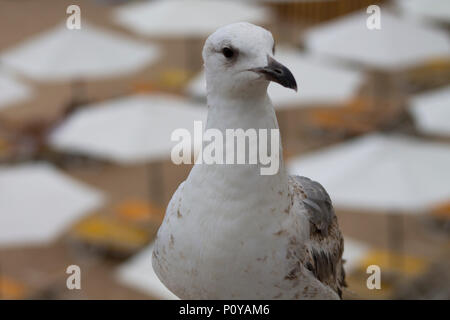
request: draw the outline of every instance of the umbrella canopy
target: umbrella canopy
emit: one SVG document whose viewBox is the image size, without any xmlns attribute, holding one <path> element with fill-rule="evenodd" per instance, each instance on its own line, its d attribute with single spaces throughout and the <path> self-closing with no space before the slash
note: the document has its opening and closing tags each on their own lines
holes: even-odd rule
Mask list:
<svg viewBox="0 0 450 320">
<path fill-rule="evenodd" d="M 165 1 L 157 0 L 155 1 L 145 1 L 141 3 L 131 4 L 118 8 L 115 14 L 116 21 L 134 32 L 147 36 L 162 37 L 204 37 L 210 34 L 220 27 L 235 22 L 246 21 L 258 24 L 266 22 L 269 15 L 267 9 L 248 3 L 238 3 L 237 1 L 197 0 L 177 0 Z M 215 12 L 220 14 L 211 14 Z"/>
<path fill-rule="evenodd" d="M 0 188 L 1 192 L 0 203 L 0 245 L 35 244 L 46 243 L 56 238 L 63 231 L 83 215 L 103 204 L 103 197 L 101 193 L 66 176 L 50 165 L 39 163 L 13 166 L 0 166 Z"/>
<path fill-rule="evenodd" d="M 53 29 L 36 36 L 3 53 L 0 57 L 1 62 L 31 78 L 38 80 L 49 81 L 94 78 L 94 79 L 120 75 L 136 71 L 143 66 L 152 62 L 158 57 L 158 49 L 153 45 L 145 44 L 131 40 L 121 35 L 102 30 L 83 21 L 81 30 L 70 30 L 64 25 L 60 25 Z"/>
<path fill-rule="evenodd" d="M 373 134 L 320 151 L 291 160 L 289 164 L 289 173 L 307 176 L 321 183 L 329 193 L 336 207 L 377 211 L 416 213 L 437 204 L 450 199 L 450 146 L 446 144 L 426 142 L 401 136 L 393 136 Z"/>
<path fill-rule="evenodd" d="M 117 271 L 118 280 L 122 283 L 139 291 L 158 299 L 167 299 L 174 300 L 178 298 L 167 289 L 161 282 L 154 271 L 151 262 L 153 250 L 153 244 L 152 244 L 128 261 L 121 265 Z"/>
<path fill-rule="evenodd" d="M 362 85 L 365 77 L 358 71 L 330 64 L 317 58 L 310 54 L 305 54 L 289 48 L 280 48 L 277 52 L 275 58 L 281 63 L 290 69 L 299 84 L 298 92 L 289 90 L 275 83 L 270 83 L 268 92 L 274 104 L 275 108 L 280 109 L 316 104 L 325 104 L 338 105 L 354 98 L 358 90 Z M 205 76 L 203 72 L 189 84 L 187 89 L 188 93 L 193 96 L 198 98 L 206 97 L 206 91 Z"/>
<path fill-rule="evenodd" d="M 414 96 L 410 101 L 410 108 L 409 110 L 413 117 L 418 129 L 424 133 L 439 136 L 445 136 L 450 137 L 450 86 L 442 88 Z"/>
<path fill-rule="evenodd" d="M 171 134 L 175 129 L 184 128 L 192 133 L 194 120 L 205 121 L 207 109 L 202 105 L 192 104 L 180 98 L 172 96 L 156 95 L 137 95 L 103 102 L 83 108 L 71 116 L 56 129 L 50 136 L 50 145 L 59 151 L 74 152 L 122 164 L 131 164 L 154 160 L 168 159 L 172 148 L 177 143 L 171 141 Z"/>
<path fill-rule="evenodd" d="M 371 67 L 379 69 L 400 69 L 414 66 L 435 58 L 448 57 L 450 53 L 450 44 L 448 36 L 444 31 L 421 25 L 402 19 L 390 14 L 384 10 L 381 15 L 381 30 L 368 30 L 366 23 L 368 16 L 365 12 L 348 15 L 331 22 L 313 28 L 306 32 L 305 41 L 307 48 L 319 54 L 353 61 Z"/>
<path fill-rule="evenodd" d="M 2 109 L 19 102 L 29 99 L 32 95 L 32 90 L 26 85 L 20 82 L 15 79 L 8 73 L 4 71 L 0 70 L 0 109 Z"/>
<path fill-rule="evenodd" d="M 433 0 L 431 5 L 429 0 L 397 0 L 396 3 L 399 8 L 408 16 L 416 18 L 430 20 L 434 20 L 440 22 L 450 23 L 450 2 L 447 0 Z"/>
</svg>

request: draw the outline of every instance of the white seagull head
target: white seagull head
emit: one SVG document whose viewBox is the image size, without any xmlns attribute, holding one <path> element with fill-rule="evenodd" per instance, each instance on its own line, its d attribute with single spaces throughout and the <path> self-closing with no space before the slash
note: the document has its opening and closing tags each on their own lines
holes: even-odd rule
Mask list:
<svg viewBox="0 0 450 320">
<path fill-rule="evenodd" d="M 208 94 L 213 93 L 220 96 L 245 97 L 252 95 L 261 95 L 262 91 L 266 90 L 270 81 L 276 82 L 285 87 L 297 90 L 297 85 L 294 77 L 288 69 L 273 58 L 275 51 L 275 43 L 272 34 L 264 28 L 249 23 L 241 22 L 228 25 L 220 28 L 207 38 L 203 50 L 203 57 L 205 68 Z"/>
</svg>

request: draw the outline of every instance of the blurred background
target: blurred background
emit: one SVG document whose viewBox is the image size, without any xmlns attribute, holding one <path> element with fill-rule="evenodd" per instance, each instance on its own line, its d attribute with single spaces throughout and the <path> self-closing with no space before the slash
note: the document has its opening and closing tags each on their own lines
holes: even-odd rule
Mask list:
<svg viewBox="0 0 450 320">
<path fill-rule="evenodd" d="M 277 43 L 276 58 L 293 72 L 299 85 L 298 95 L 272 83 L 269 89 L 278 117 L 289 172 L 310 177 L 321 182 L 331 195 L 345 239 L 345 256 L 348 287 L 344 294 L 346 299 L 450 299 L 450 0 L 371 0 L 239 1 L 166 0 L 144 1 L 106 0 L 0 0 L 0 299 L 169 299 L 174 298 L 157 279 L 151 267 L 151 245 L 171 195 L 190 170 L 190 165 L 175 166 L 170 160 L 170 133 L 177 128 L 193 129 L 193 120 L 206 120 L 205 85 L 202 70 L 201 50 L 206 37 L 220 26 L 239 21 L 246 21 L 261 25 L 272 31 Z M 81 290 L 68 290 L 66 269 L 70 264 L 81 267 Z M 368 265 L 378 265 L 381 269 L 381 289 L 369 290 L 366 285 Z M 80 7 L 81 29 L 70 30 L 65 23 L 76 11 L 65 11 L 72 3 Z M 370 5 L 380 5 L 381 29 L 370 30 L 366 23 L 375 11 L 365 12 Z"/>
</svg>

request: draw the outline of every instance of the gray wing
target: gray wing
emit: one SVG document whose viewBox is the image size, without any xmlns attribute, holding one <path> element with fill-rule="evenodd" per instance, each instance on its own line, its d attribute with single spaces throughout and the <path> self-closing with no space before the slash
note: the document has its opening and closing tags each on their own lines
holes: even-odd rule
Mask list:
<svg viewBox="0 0 450 320">
<path fill-rule="evenodd" d="M 294 193 L 303 204 L 310 224 L 310 242 L 305 263 L 305 267 L 311 271 L 318 280 L 332 288 L 340 297 L 342 294 L 342 288 L 346 286 L 345 281 L 345 273 L 343 267 L 342 255 L 344 246 L 343 239 L 332 204 L 330 197 L 322 185 L 317 182 L 305 177 L 299 176 L 291 176 Z"/>
<path fill-rule="evenodd" d="M 310 221 L 318 231 L 324 236 L 328 236 L 328 231 L 335 217 L 335 215 L 331 200 L 328 194 L 321 184 L 306 177 L 300 176 L 294 176 L 294 177 L 300 185 L 303 192 L 303 199 L 301 199 L 305 206 Z"/>
</svg>

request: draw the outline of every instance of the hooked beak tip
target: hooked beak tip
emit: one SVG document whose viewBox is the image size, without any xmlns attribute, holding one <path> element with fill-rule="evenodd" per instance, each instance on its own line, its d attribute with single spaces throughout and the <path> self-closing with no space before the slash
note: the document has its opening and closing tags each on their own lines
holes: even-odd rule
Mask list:
<svg viewBox="0 0 450 320">
<path fill-rule="evenodd" d="M 295 79 L 293 75 L 289 69 L 277 61 L 273 57 L 268 56 L 268 65 L 265 67 L 252 69 L 252 71 L 256 72 L 263 75 L 267 80 L 272 81 L 278 83 L 283 86 L 294 90 L 298 92 L 297 88 L 297 84 Z"/>
</svg>

